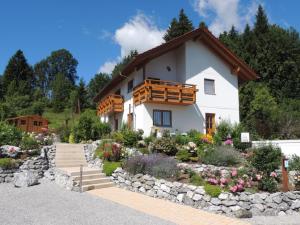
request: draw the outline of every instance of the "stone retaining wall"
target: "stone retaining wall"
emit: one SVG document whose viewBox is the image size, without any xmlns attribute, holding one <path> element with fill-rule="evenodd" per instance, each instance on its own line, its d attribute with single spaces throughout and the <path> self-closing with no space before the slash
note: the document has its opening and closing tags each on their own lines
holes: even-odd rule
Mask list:
<svg viewBox="0 0 300 225">
<path fill-rule="evenodd" d="M 17 173 L 25 171 L 31 171 L 36 173 L 38 178 L 42 178 L 43 177 L 45 172 L 50 168 L 55 166 L 55 155 L 56 149 L 55 145 L 51 145 L 53 146 L 44 146 L 41 151 L 41 155 L 36 157 L 31 158 L 25 161 L 20 161 L 19 163 L 21 166 L 17 168 L 11 169 L 1 169 L 0 167 L 0 183 L 7 182 L 11 182 L 13 181 L 14 173 Z"/>
<path fill-rule="evenodd" d="M 101 169 L 103 164 L 101 159 L 97 158 L 94 158 L 94 154 L 99 145 L 100 145 L 101 141 L 102 140 L 97 140 L 90 144 L 85 145 L 84 148 L 85 157 L 88 163 L 88 167 L 93 168 L 99 168 Z"/>
<path fill-rule="evenodd" d="M 279 192 L 275 193 L 259 193 L 253 194 L 246 192 L 234 194 L 226 192 L 221 193 L 217 198 L 213 198 L 205 193 L 204 187 L 189 185 L 177 182 L 171 182 L 161 179 L 157 179 L 151 176 L 142 174 L 132 175 L 128 173 L 120 168 L 118 168 L 112 175 L 112 180 L 120 187 L 136 192 L 140 192 L 149 196 L 159 198 L 205 210 L 232 216 L 242 217 L 241 212 L 252 215 L 263 215 L 270 216 L 292 214 L 299 213 L 300 207 L 300 191 L 283 193 Z"/>
</svg>

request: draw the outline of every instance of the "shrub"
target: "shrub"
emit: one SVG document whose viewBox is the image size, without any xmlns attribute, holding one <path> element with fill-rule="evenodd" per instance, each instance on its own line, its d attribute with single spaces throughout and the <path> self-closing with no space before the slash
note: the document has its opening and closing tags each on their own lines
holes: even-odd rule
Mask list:
<svg viewBox="0 0 300 225">
<path fill-rule="evenodd" d="M 232 135 L 232 126 L 230 122 L 225 120 L 222 120 L 218 125 L 216 130 L 216 134 L 220 137 L 222 141 L 225 141 L 228 137 Z"/>
<path fill-rule="evenodd" d="M 175 138 L 175 143 L 179 145 L 185 145 L 192 139 L 188 136 L 180 135 L 176 135 Z"/>
<path fill-rule="evenodd" d="M 114 139 L 116 142 L 120 143 L 124 143 L 124 139 L 123 134 L 119 131 L 115 131 L 116 132 L 112 132 L 111 136 L 113 140 Z"/>
<path fill-rule="evenodd" d="M 245 143 L 241 142 L 241 134 L 244 130 L 244 126 L 243 128 L 242 124 L 238 124 L 233 127 L 232 132 L 233 146 L 237 149 L 244 152 L 246 149 L 251 147 L 251 143 Z"/>
<path fill-rule="evenodd" d="M 114 162 L 104 161 L 103 167 L 103 171 L 106 175 L 107 176 L 111 176 L 114 171 L 119 167 L 121 167 L 121 162 Z"/>
<path fill-rule="evenodd" d="M 154 142 L 156 138 L 152 135 L 149 136 L 145 138 L 144 139 L 145 142 L 147 146 L 151 143 L 153 143 Z"/>
<path fill-rule="evenodd" d="M 215 185 L 207 184 L 205 184 L 204 187 L 205 192 L 212 197 L 218 197 L 221 193 L 222 191 L 220 187 Z"/>
<path fill-rule="evenodd" d="M 278 186 L 277 186 L 278 184 L 274 178 L 272 177 L 263 177 L 261 181 L 259 182 L 258 187 L 260 190 L 265 191 L 272 192 L 276 192 L 278 190 Z"/>
<path fill-rule="evenodd" d="M 19 146 L 20 143 L 22 139 L 22 132 L 14 126 L 12 125 L 10 125 L 5 122 L 0 122 L 0 146 L 5 145 L 10 145 Z"/>
<path fill-rule="evenodd" d="M 253 150 L 253 153 L 251 158 L 250 159 L 251 165 L 259 172 L 264 174 L 262 175 L 266 175 L 269 176 L 270 173 L 276 170 L 280 166 L 281 162 L 281 157 L 282 155 L 281 150 L 279 147 L 275 147 L 271 145 L 267 145 L 260 147 Z"/>
<path fill-rule="evenodd" d="M 289 169 L 290 171 L 294 170 L 296 171 L 300 171 L 300 157 L 294 154 L 289 161 Z"/>
<path fill-rule="evenodd" d="M 69 137 L 71 133 L 71 129 L 69 127 L 65 126 L 60 126 L 62 127 L 58 128 L 57 132 L 61 142 L 67 142 L 69 141 Z"/>
<path fill-rule="evenodd" d="M 232 147 L 228 146 L 218 146 L 206 152 L 201 156 L 200 157 L 203 163 L 208 164 L 210 164 L 218 166 L 234 166 L 240 163 L 241 161 L 240 153 L 234 150 Z"/>
<path fill-rule="evenodd" d="M 22 139 L 20 146 L 22 150 L 32 150 L 39 149 L 39 144 L 34 138 L 27 134 L 25 134 Z"/>
<path fill-rule="evenodd" d="M 122 131 L 124 142 L 124 146 L 128 147 L 132 147 L 136 146 L 137 142 L 140 140 L 142 140 L 142 134 L 140 132 L 131 130 L 129 129 Z"/>
<path fill-rule="evenodd" d="M 139 174 L 137 173 L 148 174 L 158 178 L 173 178 L 177 176 L 178 174 L 177 161 L 171 157 L 167 157 L 161 154 L 151 154 L 149 155 L 137 155 L 130 158 L 126 161 L 124 163 L 124 169 L 133 174 Z"/>
<path fill-rule="evenodd" d="M 113 161 L 119 161 L 121 158 L 121 145 L 118 143 L 113 143 L 112 140 L 108 139 L 106 140 L 102 140 L 101 144 L 99 146 L 96 150 L 94 156 L 104 160 Z"/>
<path fill-rule="evenodd" d="M 181 161 L 186 162 L 184 161 L 189 161 L 189 160 L 191 156 L 191 154 L 187 151 L 189 150 L 183 149 L 179 150 L 176 154 L 176 158 Z"/>
<path fill-rule="evenodd" d="M 0 161 L 0 168 L 5 169 L 11 169 L 16 168 L 17 165 L 14 159 L 8 158 L 1 158 Z"/>
<path fill-rule="evenodd" d="M 161 153 L 165 153 L 166 155 L 173 156 L 177 153 L 178 150 L 175 142 L 173 138 L 169 137 L 163 137 L 158 139 L 154 142 L 153 149 L 155 151 Z"/>
<path fill-rule="evenodd" d="M 111 131 L 110 127 L 107 123 L 102 123 L 96 115 L 96 114 L 97 113 L 92 110 L 86 110 L 85 112 L 81 114 L 78 123 L 73 127 L 74 135 L 75 140 L 77 143 L 82 141 L 95 140 L 99 139 L 104 136 L 110 133 Z"/>
<path fill-rule="evenodd" d="M 196 186 L 202 186 L 204 185 L 204 181 L 202 177 L 201 176 L 197 174 L 193 174 L 190 178 L 190 183 Z"/>
</svg>

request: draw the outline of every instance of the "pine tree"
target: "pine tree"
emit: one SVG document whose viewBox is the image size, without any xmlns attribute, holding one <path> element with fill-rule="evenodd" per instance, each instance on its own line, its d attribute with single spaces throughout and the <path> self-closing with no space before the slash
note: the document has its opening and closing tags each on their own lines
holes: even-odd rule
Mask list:
<svg viewBox="0 0 300 225">
<path fill-rule="evenodd" d="M 260 5 L 259 4 L 258 10 L 256 16 L 256 21 L 254 25 L 254 31 L 256 35 L 258 35 L 266 33 L 268 31 L 269 25 L 267 16 L 262 6 Z"/>
<path fill-rule="evenodd" d="M 7 90 L 10 85 L 11 82 L 14 82 L 13 88 L 13 90 L 11 86 L 10 90 L 10 94 L 14 93 L 18 93 L 19 95 L 23 95 L 32 94 L 34 86 L 34 79 L 32 67 L 28 64 L 26 59 L 22 51 L 18 50 L 10 59 L 6 68 L 3 75 L 3 86 L 4 94 L 6 95 Z"/>
<path fill-rule="evenodd" d="M 78 101 L 77 105 L 78 107 L 77 111 L 80 113 L 81 112 L 88 107 L 88 95 L 85 84 L 83 79 L 80 79 L 79 85 L 77 89 L 78 95 Z"/>
<path fill-rule="evenodd" d="M 186 14 L 185 14 L 183 9 L 180 10 L 178 21 L 176 18 L 173 18 L 169 27 L 165 35 L 164 34 L 164 39 L 166 42 L 171 40 L 184 34 L 193 30 L 194 28 L 191 20 L 189 20 L 189 19 Z"/>
<path fill-rule="evenodd" d="M 132 50 L 129 54 L 129 55 L 124 57 L 114 68 L 112 72 L 112 77 L 114 77 L 118 75 L 119 75 L 119 74 L 126 66 L 127 65 L 135 58 L 138 54 L 137 50 Z"/>
<path fill-rule="evenodd" d="M 93 99 L 99 92 L 111 79 L 111 78 L 108 74 L 104 73 L 98 73 L 91 79 L 88 85 L 88 93 L 90 104 L 90 105 L 94 105 Z"/>
<path fill-rule="evenodd" d="M 205 22 L 203 21 L 202 20 L 199 24 L 199 28 L 207 28 L 207 26 Z"/>
<path fill-rule="evenodd" d="M 3 84 L 3 78 L 0 74 L 0 103 L 3 98 L 4 96 L 3 87 L 4 89 Z"/>
</svg>

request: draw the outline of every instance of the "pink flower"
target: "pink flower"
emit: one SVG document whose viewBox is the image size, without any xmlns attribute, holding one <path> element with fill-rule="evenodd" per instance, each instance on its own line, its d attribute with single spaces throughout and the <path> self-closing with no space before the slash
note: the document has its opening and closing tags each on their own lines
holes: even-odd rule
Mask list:
<svg viewBox="0 0 300 225">
<path fill-rule="evenodd" d="M 235 184 L 235 186 L 230 187 L 230 191 L 234 193 L 238 191 L 238 188 Z"/>
<path fill-rule="evenodd" d="M 220 183 L 223 185 L 227 184 L 228 182 L 229 181 L 225 178 L 223 177 L 220 179 Z"/>
<path fill-rule="evenodd" d="M 245 181 L 243 179 L 239 179 L 238 182 L 238 184 L 243 185 L 245 184 Z"/>
<path fill-rule="evenodd" d="M 240 184 L 237 185 L 237 190 L 239 191 L 243 191 L 244 190 L 244 186 Z"/>
<path fill-rule="evenodd" d="M 208 181 L 210 184 L 217 185 L 218 184 L 218 180 L 214 178 L 209 178 Z"/>
<path fill-rule="evenodd" d="M 230 139 L 228 139 L 223 143 L 226 145 L 232 145 L 233 143 L 234 142 Z"/>
<path fill-rule="evenodd" d="M 232 178 L 233 177 L 237 176 L 237 169 L 233 168 L 235 169 L 232 169 L 231 174 Z"/>
<path fill-rule="evenodd" d="M 277 177 L 277 173 L 275 172 L 271 172 L 270 176 L 276 178 Z"/>
<path fill-rule="evenodd" d="M 263 177 L 259 174 L 256 174 L 256 178 L 259 182 L 262 178 Z"/>
</svg>

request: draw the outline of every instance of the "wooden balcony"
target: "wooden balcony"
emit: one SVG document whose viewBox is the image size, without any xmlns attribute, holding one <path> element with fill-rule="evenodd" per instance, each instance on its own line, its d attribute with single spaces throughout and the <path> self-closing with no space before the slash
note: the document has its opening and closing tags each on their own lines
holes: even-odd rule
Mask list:
<svg viewBox="0 0 300 225">
<path fill-rule="evenodd" d="M 124 108 L 124 100 L 122 96 L 120 95 L 112 94 L 107 96 L 102 100 L 98 103 L 98 105 L 97 114 L 100 115 L 108 114 L 118 112 L 123 112 Z"/>
<path fill-rule="evenodd" d="M 158 80 L 146 79 L 143 83 L 138 86 L 134 88 L 133 97 L 134 104 L 137 105 L 144 103 L 154 103 L 165 104 L 186 105 L 191 105 L 195 103 L 196 99 L 196 91 L 197 93 L 196 85 L 182 84 L 177 82 L 169 81 Z"/>
</svg>

